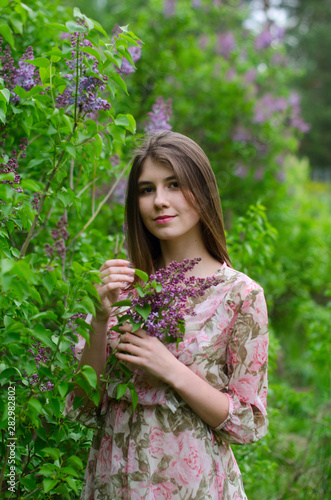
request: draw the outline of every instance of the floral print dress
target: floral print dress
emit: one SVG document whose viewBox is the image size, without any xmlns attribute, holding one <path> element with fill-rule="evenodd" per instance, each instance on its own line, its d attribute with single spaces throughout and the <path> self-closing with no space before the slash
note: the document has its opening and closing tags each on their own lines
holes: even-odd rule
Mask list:
<svg viewBox="0 0 331 500">
<path fill-rule="evenodd" d="M 268 425 L 266 410 L 267 384 L 267 354 L 268 342 L 267 311 L 263 291 L 259 285 L 245 275 L 223 264 L 216 274 L 220 279 L 220 284 L 207 290 L 203 297 L 191 300 L 196 315 L 186 317 L 185 336 L 176 349 L 176 344 L 167 344 L 168 348 L 178 359 L 211 385 L 226 394 L 229 400 L 229 413 L 225 421 L 216 428 L 212 428 L 197 416 L 172 388 L 138 369 L 134 370 L 133 379 L 139 398 L 138 405 L 133 413 L 129 391 L 121 400 L 116 400 L 116 383 L 109 386 L 99 409 L 73 410 L 74 393 L 67 395 L 65 414 L 70 418 L 96 429 L 88 461 L 81 498 L 85 500 L 111 500 L 116 499 L 141 500 L 187 500 L 246 499 L 240 472 L 229 443 L 239 444 L 256 442 L 266 434 Z M 110 330 L 108 334 L 110 349 L 116 346 L 119 334 Z M 83 338 L 76 347 L 78 357 L 84 345 Z M 110 323 L 110 329 L 114 322 L 114 318 Z"/>
</svg>

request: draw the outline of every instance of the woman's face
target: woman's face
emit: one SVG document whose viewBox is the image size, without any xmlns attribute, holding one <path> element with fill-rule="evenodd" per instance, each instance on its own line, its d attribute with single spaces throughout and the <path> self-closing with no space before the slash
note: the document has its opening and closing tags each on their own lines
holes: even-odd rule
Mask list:
<svg viewBox="0 0 331 500">
<path fill-rule="evenodd" d="M 192 236 L 200 237 L 199 215 L 193 207 L 189 205 L 182 192 L 172 169 L 159 162 L 155 162 L 149 157 L 144 161 L 141 173 L 138 180 L 138 189 L 139 209 L 142 220 L 148 230 L 156 237 L 161 240 L 174 240 L 177 238 Z"/>
</svg>

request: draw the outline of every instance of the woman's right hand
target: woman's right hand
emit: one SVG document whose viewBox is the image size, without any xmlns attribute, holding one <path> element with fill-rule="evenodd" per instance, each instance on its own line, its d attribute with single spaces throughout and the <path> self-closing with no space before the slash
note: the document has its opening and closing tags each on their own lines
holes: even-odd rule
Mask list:
<svg viewBox="0 0 331 500">
<path fill-rule="evenodd" d="M 106 322 L 111 314 L 111 309 L 113 304 L 118 301 L 120 291 L 126 288 L 128 284 L 134 282 L 134 269 L 129 267 L 130 261 L 119 259 L 114 259 L 112 260 L 107 260 L 100 269 L 100 273 L 102 278 L 102 284 L 94 284 L 97 290 L 101 301 L 101 309 L 97 310 L 95 320 L 98 322 Z"/>
</svg>

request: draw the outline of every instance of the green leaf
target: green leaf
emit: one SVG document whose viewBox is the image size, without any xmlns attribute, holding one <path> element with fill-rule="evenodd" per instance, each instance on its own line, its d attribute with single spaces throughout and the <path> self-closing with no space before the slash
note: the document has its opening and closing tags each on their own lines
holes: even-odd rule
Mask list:
<svg viewBox="0 0 331 500">
<path fill-rule="evenodd" d="M 43 410 L 43 407 L 39 400 L 35 398 L 30 398 L 27 404 L 31 409 L 36 410 L 38 414 L 42 414 Z"/>
<path fill-rule="evenodd" d="M 57 448 L 55 448 L 47 447 L 42 449 L 44 455 L 49 456 L 55 460 L 57 460 L 61 457 L 61 453 L 59 449 Z"/>
<path fill-rule="evenodd" d="M 21 18 L 21 16 L 17 13 L 12 13 L 9 17 L 8 19 L 10 23 L 11 23 L 13 27 L 15 32 L 21 34 L 22 36 L 23 32 L 23 24 Z"/>
<path fill-rule="evenodd" d="M 146 304 L 142 307 L 138 305 L 135 306 L 136 311 L 142 316 L 145 321 L 147 320 L 149 315 L 151 311 L 151 306 L 150 304 Z"/>
<path fill-rule="evenodd" d="M 95 29 L 100 32 L 107 38 L 109 38 L 108 34 L 106 32 L 99 22 L 98 22 L 94 20 L 93 19 L 94 27 Z"/>
<path fill-rule="evenodd" d="M 9 90 L 5 88 L 6 89 L 1 89 L 0 92 L 0 99 L 5 101 L 5 102 L 9 103 L 10 98 L 10 94 L 11 95 Z"/>
<path fill-rule="evenodd" d="M 128 384 L 118 384 L 117 387 L 117 393 L 116 398 L 119 399 L 124 395 L 128 387 Z"/>
<path fill-rule="evenodd" d="M 95 57 L 100 64 L 101 62 L 101 58 L 99 52 L 91 47 L 84 47 L 82 50 L 83 53 L 86 53 L 91 55 Z"/>
<path fill-rule="evenodd" d="M 90 297 L 84 296 L 81 301 L 80 303 L 83 307 L 85 312 L 95 315 L 95 307 L 93 302 Z"/>
<path fill-rule="evenodd" d="M 54 312 L 55 311 L 47 310 L 49 311 L 44 311 L 39 313 L 35 315 L 30 318 L 31 320 L 40 319 L 49 319 L 57 321 L 58 317 Z"/>
<path fill-rule="evenodd" d="M 10 28 L 7 24 L 2 24 L 1 22 L 0 27 L 0 33 L 3 37 L 10 45 L 12 48 L 13 50 L 15 47 L 14 40 L 11 29 Z"/>
<path fill-rule="evenodd" d="M 63 381 L 62 381 L 56 385 L 58 391 L 61 397 L 64 398 L 68 393 L 69 388 L 69 384 Z"/>
<path fill-rule="evenodd" d="M 21 372 L 15 367 L 9 367 L 11 368 L 7 368 L 1 371 L 0 378 L 1 381 L 4 381 L 5 384 L 8 381 L 12 380 L 12 377 L 18 377 L 21 379 L 23 378 Z"/>
<path fill-rule="evenodd" d="M 149 278 L 148 274 L 138 269 L 135 269 L 135 274 L 145 282 L 147 282 Z"/>
<path fill-rule="evenodd" d="M 133 383 L 129 381 L 128 386 L 130 390 L 132 401 L 133 407 L 133 409 L 134 411 L 138 403 L 138 395 Z"/>
<path fill-rule="evenodd" d="M 69 29 L 64 25 L 57 23 L 47 23 L 44 25 L 46 29 L 50 28 L 54 28 L 54 29 L 69 33 Z"/>
<path fill-rule="evenodd" d="M 97 134 L 94 138 L 93 142 L 93 146 L 94 148 L 96 158 L 99 158 L 102 152 L 103 147 L 103 143 L 101 138 L 99 134 Z"/>
<path fill-rule="evenodd" d="M 44 492 L 47 493 L 48 493 L 53 490 L 59 484 L 59 480 L 58 479 L 54 479 L 44 478 L 43 480 L 43 484 Z"/>
<path fill-rule="evenodd" d="M 56 273 L 53 271 L 49 271 L 48 273 L 43 276 L 43 284 L 47 290 L 49 294 L 52 292 L 57 281 Z"/>
<path fill-rule="evenodd" d="M 88 31 L 87 27 L 80 25 L 75 22 L 71 21 L 67 21 L 69 22 L 66 22 L 66 26 L 70 33 L 78 32 L 85 33 Z"/>
<path fill-rule="evenodd" d="M 42 325 L 38 324 L 33 327 L 34 328 L 29 330 L 32 336 L 53 350 L 54 350 L 55 346 L 53 342 L 51 341 L 51 337 L 52 333 L 51 330 L 44 328 Z"/>
<path fill-rule="evenodd" d="M 78 373 L 80 373 L 89 384 L 91 387 L 96 388 L 97 386 L 97 376 L 95 371 L 91 366 L 87 365 L 83 365 L 79 371 Z"/>
<path fill-rule="evenodd" d="M 124 81 L 119 74 L 118 74 L 114 72 L 110 74 L 109 77 L 123 89 L 127 95 L 129 95 L 127 89 L 126 85 Z"/>
<path fill-rule="evenodd" d="M 131 301 L 130 299 L 126 299 L 124 300 L 123 300 L 113 303 L 113 307 L 131 306 L 129 305 L 131 305 Z"/>
<path fill-rule="evenodd" d="M 28 93 L 21 87 L 17 86 L 15 86 L 14 90 L 13 88 L 14 93 L 20 97 L 20 99 L 26 99 L 28 97 Z"/>
<path fill-rule="evenodd" d="M 78 495 L 79 492 L 78 489 L 76 481 L 70 476 L 68 476 L 64 478 L 66 482 L 67 482 L 71 489 L 73 489 L 76 494 Z"/>
<path fill-rule="evenodd" d="M 40 68 L 48 68 L 50 65 L 50 60 L 44 57 L 39 57 L 32 60 L 24 60 L 24 62 L 25 62 Z"/>
<path fill-rule="evenodd" d="M 76 158 L 76 149 L 74 145 L 72 143 L 68 142 L 64 144 L 64 148 L 75 160 Z"/>
<path fill-rule="evenodd" d="M 121 67 L 122 61 L 120 57 L 116 54 L 112 54 L 110 51 L 106 50 L 105 49 L 104 54 L 108 60 L 114 64 L 119 68 Z"/>
<path fill-rule="evenodd" d="M 73 455 L 66 460 L 66 464 L 70 465 L 76 469 L 77 470 L 82 470 L 84 467 L 84 465 L 82 461 L 78 456 Z"/>
</svg>

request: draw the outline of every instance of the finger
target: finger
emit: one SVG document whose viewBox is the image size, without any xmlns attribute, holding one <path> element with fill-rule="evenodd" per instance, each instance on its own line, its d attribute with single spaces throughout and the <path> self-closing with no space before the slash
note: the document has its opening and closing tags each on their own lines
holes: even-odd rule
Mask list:
<svg viewBox="0 0 331 500">
<path fill-rule="evenodd" d="M 118 328 L 125 333 L 131 333 L 132 331 L 132 325 L 127 323 L 125 323 Z"/>
<path fill-rule="evenodd" d="M 111 259 L 113 260 L 108 260 L 104 263 L 100 269 L 100 271 L 110 267 L 127 267 L 131 265 L 132 265 L 130 261 L 121 259 Z"/>
<path fill-rule="evenodd" d="M 130 275 L 122 274 L 109 274 L 107 275 L 103 275 L 102 279 L 103 283 L 108 284 L 106 283 L 113 282 L 121 282 L 123 281 L 128 282 L 132 282 L 134 281 L 134 277 Z"/>
<path fill-rule="evenodd" d="M 117 350 L 126 354 L 129 354 L 133 356 L 139 356 L 139 355 L 141 352 L 141 348 L 131 343 L 121 343 L 117 345 Z"/>
<path fill-rule="evenodd" d="M 105 296 L 110 292 L 120 289 L 125 289 L 128 287 L 128 283 L 125 283 L 121 281 L 122 282 L 111 282 L 106 284 L 102 286 L 98 285 L 97 290 L 101 298 Z"/>
</svg>

